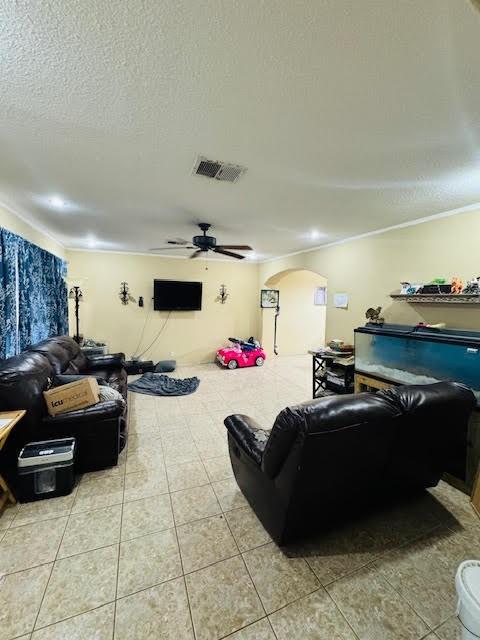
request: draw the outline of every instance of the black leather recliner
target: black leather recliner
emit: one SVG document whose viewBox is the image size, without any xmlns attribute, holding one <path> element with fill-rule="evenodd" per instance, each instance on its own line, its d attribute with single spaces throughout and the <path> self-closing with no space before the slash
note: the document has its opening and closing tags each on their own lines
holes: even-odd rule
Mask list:
<svg viewBox="0 0 480 640">
<path fill-rule="evenodd" d="M 117 464 L 118 456 L 125 444 L 127 435 L 127 375 L 124 366 L 124 354 L 114 354 L 86 358 L 75 341 L 67 336 L 50 338 L 20 354 L 0 362 L 0 411 L 26 409 L 27 413 L 11 432 L 0 454 L 1 469 L 14 493 L 17 485 L 16 463 L 19 451 L 28 442 L 71 436 L 77 439 L 76 470 L 81 473 L 106 468 Z M 80 376 L 96 376 L 101 384 L 107 384 L 121 392 L 123 400 L 102 401 L 93 406 L 52 417 L 48 415 L 43 393 L 48 388 L 75 380 Z"/>
<path fill-rule="evenodd" d="M 436 485 L 445 471 L 462 478 L 465 472 L 468 418 L 475 405 L 475 396 L 466 386 L 443 382 L 419 386 L 402 386 L 378 392 L 326 397 L 284 409 L 277 417 L 271 432 L 263 430 L 251 419 L 243 415 L 232 415 L 224 419 L 228 434 L 231 463 L 238 485 L 268 532 L 278 544 L 285 544 L 299 537 L 312 534 L 321 527 L 329 527 L 332 522 L 369 504 Z"/>
</svg>

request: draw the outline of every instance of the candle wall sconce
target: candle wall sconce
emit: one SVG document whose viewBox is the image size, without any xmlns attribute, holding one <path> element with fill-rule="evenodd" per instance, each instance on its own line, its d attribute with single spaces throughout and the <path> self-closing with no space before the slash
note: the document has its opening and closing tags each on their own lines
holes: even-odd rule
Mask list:
<svg viewBox="0 0 480 640">
<path fill-rule="evenodd" d="M 122 282 L 120 288 L 119 297 L 123 305 L 127 305 L 130 302 L 136 302 L 135 298 L 130 294 L 128 284 L 127 282 Z"/>
<path fill-rule="evenodd" d="M 219 295 L 217 297 L 217 302 L 218 300 L 221 304 L 225 304 L 225 303 L 230 294 L 227 291 L 226 285 L 222 284 L 220 287 L 219 291 Z"/>
</svg>

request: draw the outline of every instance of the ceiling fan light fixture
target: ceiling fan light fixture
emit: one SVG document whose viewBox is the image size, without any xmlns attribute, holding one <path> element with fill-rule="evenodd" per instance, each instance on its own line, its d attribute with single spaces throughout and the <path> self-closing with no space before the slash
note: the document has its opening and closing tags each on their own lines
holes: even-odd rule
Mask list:
<svg viewBox="0 0 480 640">
<path fill-rule="evenodd" d="M 182 239 L 172 240 L 167 240 L 167 243 L 175 246 L 151 248 L 150 251 L 157 251 L 187 249 L 195 249 L 194 253 L 189 256 L 190 259 L 197 258 L 203 253 L 207 253 L 211 251 L 215 253 L 222 254 L 242 261 L 246 256 L 229 250 L 232 249 L 246 251 L 253 251 L 249 245 L 225 245 L 217 244 L 217 238 L 207 234 L 212 224 L 202 222 L 197 224 L 204 235 L 194 235 L 191 245 L 187 241 Z"/>
</svg>

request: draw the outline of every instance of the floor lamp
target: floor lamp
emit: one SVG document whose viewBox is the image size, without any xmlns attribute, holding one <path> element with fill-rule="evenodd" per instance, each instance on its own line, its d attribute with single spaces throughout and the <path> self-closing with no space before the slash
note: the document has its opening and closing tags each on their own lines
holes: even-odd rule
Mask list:
<svg viewBox="0 0 480 640">
<path fill-rule="evenodd" d="M 72 286 L 69 292 L 69 299 L 75 300 L 75 309 L 76 327 L 76 331 L 74 339 L 79 345 L 81 341 L 81 337 L 79 331 L 79 305 L 83 298 L 83 294 L 79 286 Z"/>
</svg>

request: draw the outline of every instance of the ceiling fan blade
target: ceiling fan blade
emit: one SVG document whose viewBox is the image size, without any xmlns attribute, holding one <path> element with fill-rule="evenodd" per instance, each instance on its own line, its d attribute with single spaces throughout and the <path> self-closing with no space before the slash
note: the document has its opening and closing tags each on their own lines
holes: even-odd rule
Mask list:
<svg viewBox="0 0 480 640">
<path fill-rule="evenodd" d="M 217 253 L 229 256 L 230 257 L 238 259 L 243 259 L 246 257 L 245 256 L 225 250 L 219 247 L 217 247 L 212 250 L 216 253 Z"/>
<path fill-rule="evenodd" d="M 189 256 L 190 259 L 193 259 L 199 257 L 202 252 L 203 254 L 203 251 L 199 249 Z"/>
<path fill-rule="evenodd" d="M 150 248 L 149 251 L 161 251 L 178 250 L 193 249 L 196 247 L 190 246 L 172 246 L 170 247 L 164 247 Z"/>
<path fill-rule="evenodd" d="M 249 251 L 253 250 L 251 246 L 245 245 L 217 245 L 217 248 L 222 249 L 235 249 L 240 250 Z"/>
<path fill-rule="evenodd" d="M 180 238 L 177 238 L 173 240 L 166 240 L 167 244 L 180 245 L 187 245 L 191 242 Z"/>
</svg>

